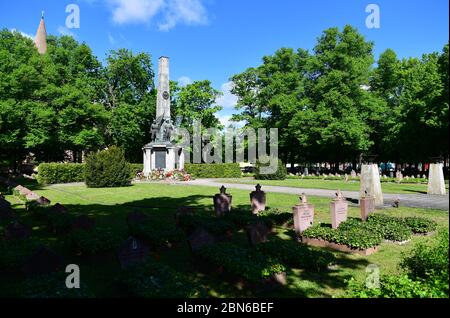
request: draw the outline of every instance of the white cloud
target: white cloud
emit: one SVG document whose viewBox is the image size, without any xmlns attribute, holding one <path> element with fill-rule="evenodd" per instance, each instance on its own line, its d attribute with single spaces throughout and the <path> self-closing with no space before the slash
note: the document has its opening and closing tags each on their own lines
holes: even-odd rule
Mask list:
<svg viewBox="0 0 450 318">
<path fill-rule="evenodd" d="M 13 32 L 17 32 L 21 34 L 21 35 L 34 41 L 35 36 L 32 35 L 18 30 L 14 28 L 9 31 Z"/>
<path fill-rule="evenodd" d="M 61 36 L 71 36 L 75 38 L 76 38 L 76 35 L 66 27 L 62 26 L 58 26 L 57 31 Z"/>
<path fill-rule="evenodd" d="M 173 28 L 178 24 L 194 25 L 195 24 L 205 24 L 208 22 L 207 13 L 202 3 L 203 0 L 107 0 L 108 4 L 112 11 L 112 18 L 114 22 L 118 24 L 137 23 L 150 23 L 156 16 L 160 20 L 157 21 L 158 29 L 163 31 L 167 31 Z"/>
<path fill-rule="evenodd" d="M 159 29 L 163 31 L 167 31 L 174 27 L 179 23 L 183 23 L 187 25 L 202 24 L 207 24 L 208 22 L 206 11 L 202 4 L 200 0 L 168 0 L 167 3 L 164 22 L 159 24 Z"/>
<path fill-rule="evenodd" d="M 231 89 L 233 88 L 233 82 L 228 82 L 221 85 L 221 89 L 220 89 L 223 94 L 223 95 L 216 100 L 217 104 L 224 107 L 225 108 L 234 108 L 236 105 L 238 100 L 237 96 L 236 96 L 231 93 Z"/>
<path fill-rule="evenodd" d="M 188 85 L 192 83 L 193 82 L 192 79 L 186 76 L 181 76 L 177 81 L 179 85 L 179 86 L 183 87 Z"/>
<path fill-rule="evenodd" d="M 228 128 L 230 125 L 235 128 L 241 128 L 245 126 L 245 122 L 243 121 L 236 122 L 232 121 L 231 120 L 232 116 L 230 115 L 217 115 L 217 117 L 222 125 L 225 127 L 223 128 Z"/>
</svg>

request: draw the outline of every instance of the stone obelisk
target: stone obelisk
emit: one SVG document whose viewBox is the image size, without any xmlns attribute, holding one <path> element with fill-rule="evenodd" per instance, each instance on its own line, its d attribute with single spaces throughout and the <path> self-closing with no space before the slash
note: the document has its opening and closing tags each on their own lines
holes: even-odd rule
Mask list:
<svg viewBox="0 0 450 318">
<path fill-rule="evenodd" d="M 156 116 L 151 127 L 151 142 L 147 144 L 143 147 L 143 154 L 144 168 L 143 172 L 144 176 L 149 177 L 156 171 L 161 171 L 168 172 L 176 169 L 180 170 L 184 169 L 184 154 L 183 149 L 172 142 L 172 133 L 175 128 L 171 119 L 170 91 L 169 70 L 169 58 L 163 56 L 159 58 L 158 67 L 158 84 L 157 95 Z"/>
<path fill-rule="evenodd" d="M 41 54 L 45 54 L 47 50 L 47 42 L 46 40 L 47 36 L 45 24 L 44 19 L 44 12 L 42 12 L 42 14 L 39 26 L 36 35 L 35 40 L 35 44 L 40 55 Z"/>
<path fill-rule="evenodd" d="M 159 57 L 158 70 L 158 86 L 156 118 L 160 118 L 161 115 L 165 119 L 170 119 L 170 93 L 169 70 L 169 61 L 168 57 Z"/>
</svg>

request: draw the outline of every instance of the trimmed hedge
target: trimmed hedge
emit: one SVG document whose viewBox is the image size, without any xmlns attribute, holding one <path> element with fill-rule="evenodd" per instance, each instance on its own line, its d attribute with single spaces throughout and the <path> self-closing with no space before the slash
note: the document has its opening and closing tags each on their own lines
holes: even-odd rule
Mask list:
<svg viewBox="0 0 450 318">
<path fill-rule="evenodd" d="M 38 173 L 36 179 L 39 184 L 51 184 L 62 183 L 79 182 L 83 182 L 85 178 L 85 164 L 73 163 L 43 163 L 38 166 Z"/>
<path fill-rule="evenodd" d="M 195 178 L 241 178 L 241 172 L 240 167 L 238 163 L 216 163 L 214 164 L 185 164 L 184 170 L 188 173 Z"/>
</svg>

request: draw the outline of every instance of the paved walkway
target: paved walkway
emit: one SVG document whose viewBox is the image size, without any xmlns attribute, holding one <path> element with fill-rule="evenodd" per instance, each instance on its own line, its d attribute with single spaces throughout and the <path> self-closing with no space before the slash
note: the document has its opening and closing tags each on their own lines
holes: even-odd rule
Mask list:
<svg viewBox="0 0 450 318">
<path fill-rule="evenodd" d="M 385 205 L 390 206 L 396 198 L 400 198 L 400 206 L 423 208 L 428 208 L 444 210 L 449 210 L 449 195 L 442 196 L 422 194 L 400 194 L 384 193 L 383 196 Z M 264 185 L 263 190 L 267 192 L 284 193 L 300 195 L 305 192 L 306 195 L 334 198 L 336 190 L 313 189 L 290 187 Z M 252 191 L 254 190 L 254 185 L 248 184 L 226 183 L 220 182 L 219 179 L 198 179 L 187 182 L 177 182 L 177 184 L 187 186 L 192 185 L 211 186 L 219 188 L 223 185 L 227 188 L 234 189 L 238 189 Z M 344 197 L 356 200 L 359 200 L 359 193 L 354 191 L 341 191 Z"/>
</svg>

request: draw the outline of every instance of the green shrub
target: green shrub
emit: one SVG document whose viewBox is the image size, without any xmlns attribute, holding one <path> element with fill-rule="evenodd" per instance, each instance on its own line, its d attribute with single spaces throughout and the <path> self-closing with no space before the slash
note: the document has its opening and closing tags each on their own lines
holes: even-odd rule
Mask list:
<svg viewBox="0 0 450 318">
<path fill-rule="evenodd" d="M 412 235 L 412 231 L 406 224 L 403 219 L 397 217 L 393 217 L 381 214 L 374 214 L 370 214 L 365 225 L 368 230 L 376 232 L 381 234 L 384 239 L 392 241 L 405 241 L 410 239 Z"/>
<path fill-rule="evenodd" d="M 113 187 L 128 186 L 131 182 L 131 169 L 129 163 L 125 161 L 124 152 L 119 148 L 114 146 L 106 150 L 90 154 L 86 159 L 85 181 L 87 186 L 92 188 Z"/>
<path fill-rule="evenodd" d="M 138 173 L 142 173 L 144 168 L 142 163 L 130 163 L 131 175 L 132 178 L 134 178 L 136 177 Z"/>
<path fill-rule="evenodd" d="M 379 298 L 449 298 L 449 278 L 448 274 L 449 260 L 449 253 L 448 255 L 449 244 L 448 229 L 438 233 L 437 237 L 427 244 L 421 243 L 417 243 L 408 254 L 403 255 L 402 260 L 399 267 L 405 271 L 399 275 L 382 275 L 380 279 L 380 284 L 379 288 L 367 288 L 363 282 L 358 282 L 353 278 L 350 280 L 344 297 L 357 298 L 380 297 Z"/>
<path fill-rule="evenodd" d="M 66 243 L 69 248 L 77 252 L 80 252 L 85 255 L 90 255 L 105 252 L 111 251 L 118 248 L 123 239 L 123 237 L 117 233 L 110 229 L 104 228 L 97 228 L 92 230 L 77 230 L 72 232 L 68 235 L 66 239 Z"/>
<path fill-rule="evenodd" d="M 441 230 L 438 234 L 430 243 L 417 243 L 408 255 L 404 255 L 400 266 L 405 269 L 412 278 L 425 278 L 443 275 L 441 276 L 448 281 L 449 251 L 449 239 L 447 230 Z"/>
<path fill-rule="evenodd" d="M 315 271 L 319 271 L 327 269 L 327 267 L 335 261 L 335 257 L 332 252 L 325 250 L 314 249 L 294 241 L 282 241 L 272 241 L 256 245 L 257 250 L 263 254 L 277 259 L 281 262 L 292 267 Z"/>
<path fill-rule="evenodd" d="M 262 173 L 261 168 L 262 167 L 270 166 L 269 165 L 269 163 L 262 163 L 258 160 L 256 163 L 255 168 L 255 179 L 258 180 L 282 180 L 286 179 L 287 175 L 287 169 L 285 165 L 283 164 L 281 160 L 278 160 L 276 172 L 272 174 L 266 174 Z"/>
<path fill-rule="evenodd" d="M 240 167 L 238 163 L 215 163 L 213 164 L 185 164 L 184 170 L 188 173 L 195 178 L 241 178 L 241 172 Z"/>
<path fill-rule="evenodd" d="M 144 264 L 140 264 L 133 266 L 122 272 L 116 280 L 120 289 L 127 297 L 152 298 L 189 298 L 197 296 L 203 290 L 183 275 L 167 266 L 150 261 Z"/>
<path fill-rule="evenodd" d="M 22 295 L 26 298 L 36 298 L 40 299 L 49 298 L 95 298 L 94 294 L 89 289 L 84 282 L 80 286 L 80 288 L 73 288 L 71 289 L 67 288 L 65 282 L 68 274 L 63 273 L 54 273 L 52 274 L 46 275 L 28 279 L 22 284 Z"/>
<path fill-rule="evenodd" d="M 280 263 L 275 259 L 265 256 L 256 250 L 248 248 L 243 248 L 230 243 L 219 243 L 217 244 L 203 247 L 196 252 L 204 260 L 215 265 L 222 266 L 228 272 L 242 277 L 253 282 L 261 282 L 261 280 L 269 278 L 275 274 L 283 273 L 287 270 L 284 265 Z"/>
<path fill-rule="evenodd" d="M 38 167 L 38 173 L 36 179 L 39 184 L 55 184 L 60 183 L 83 182 L 85 179 L 85 164 L 71 163 L 41 163 Z"/>
</svg>

